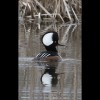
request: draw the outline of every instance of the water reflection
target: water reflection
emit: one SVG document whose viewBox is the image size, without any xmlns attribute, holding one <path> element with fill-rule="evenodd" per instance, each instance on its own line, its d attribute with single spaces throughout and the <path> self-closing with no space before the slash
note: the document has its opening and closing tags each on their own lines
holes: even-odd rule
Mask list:
<svg viewBox="0 0 100 100">
<path fill-rule="evenodd" d="M 21 27 L 19 27 L 19 100 L 81 100 L 81 26 L 77 24 L 72 24 L 66 23 L 68 24 L 47 23 L 41 24 L 41 29 L 39 30 L 35 23 L 29 23 L 29 25 L 27 24 L 20 24 Z M 59 34 L 59 42 L 65 45 L 66 46 L 61 47 L 61 46 L 57 48 L 59 55 L 61 55 L 63 59 L 63 61 L 61 62 L 52 62 L 54 61 L 48 62 L 42 61 L 38 62 L 34 62 L 33 60 L 36 55 L 40 52 L 45 50 L 45 49 L 41 43 L 40 41 L 40 37 L 48 30 L 53 30 L 58 32 Z M 53 75 L 56 78 L 52 78 Z M 49 75 L 47 74 L 48 72 L 49 74 Z M 41 78 L 44 77 L 44 79 Z M 46 82 L 43 81 L 47 80 L 46 81 Z M 25 30 L 26 28 L 26 32 Z M 45 75 L 46 73 L 46 77 Z"/>
<path fill-rule="evenodd" d="M 50 64 L 50 62 L 46 64 L 44 72 L 41 77 L 41 82 L 43 85 L 49 87 L 47 86 L 51 87 L 51 86 L 55 87 L 57 85 L 58 81 L 58 75 L 63 74 L 61 73 L 56 73 L 56 69 L 58 65 L 58 62 L 51 62 Z"/>
<path fill-rule="evenodd" d="M 28 59 L 24 59 L 20 60 L 20 64 L 22 64 L 19 68 L 19 100 L 46 100 L 44 99 L 51 100 L 81 100 L 81 61 L 78 61 L 70 59 L 63 62 L 59 62 L 51 63 L 41 62 L 42 64 L 39 63 L 40 65 L 39 67 L 38 63 L 35 63 L 29 58 L 30 59 L 26 58 Z M 42 79 L 43 77 L 44 75 L 45 77 L 46 79 Z M 53 77 L 53 79 L 47 79 L 49 78 L 50 78 Z M 46 73 L 47 76 L 45 76 Z M 44 82 L 45 81 L 47 82 Z"/>
<path fill-rule="evenodd" d="M 56 86 L 58 82 L 58 75 L 59 74 L 55 73 L 55 67 L 50 68 L 52 67 L 48 67 L 48 69 L 47 67 L 41 77 L 41 81 L 43 85 L 48 87 L 49 86 Z"/>
<path fill-rule="evenodd" d="M 41 76 L 41 82 L 43 85 L 43 92 L 47 93 L 45 92 L 49 93 L 47 92 L 51 93 L 52 91 L 52 87 L 56 87 L 58 83 L 59 77 L 58 76 L 63 73 L 56 73 L 56 67 L 58 66 L 46 66 L 46 67 L 42 75 Z"/>
</svg>

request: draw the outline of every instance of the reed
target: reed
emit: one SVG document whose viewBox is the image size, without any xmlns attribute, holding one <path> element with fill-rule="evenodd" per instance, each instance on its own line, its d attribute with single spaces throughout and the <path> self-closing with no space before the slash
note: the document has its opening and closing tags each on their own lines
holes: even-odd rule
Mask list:
<svg viewBox="0 0 100 100">
<path fill-rule="evenodd" d="M 18 8 L 19 14 L 19 19 L 22 18 L 26 20 L 26 19 L 37 20 L 38 23 L 38 20 L 45 21 L 45 18 L 57 20 L 58 22 L 61 21 L 62 23 L 71 22 L 71 23 L 79 21 L 81 17 L 81 8 L 82 10 L 81 4 L 81 0 L 51 0 L 53 1 L 47 0 L 19 0 L 19 10 Z"/>
</svg>

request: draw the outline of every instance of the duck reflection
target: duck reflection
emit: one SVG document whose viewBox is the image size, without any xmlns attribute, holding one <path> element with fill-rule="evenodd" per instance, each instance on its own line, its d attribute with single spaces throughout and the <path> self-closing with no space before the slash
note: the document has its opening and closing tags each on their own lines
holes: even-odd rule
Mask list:
<svg viewBox="0 0 100 100">
<path fill-rule="evenodd" d="M 48 67 L 48 69 L 47 67 L 41 77 L 41 83 L 45 86 L 56 86 L 58 81 L 58 76 L 59 74 L 55 72 L 56 68 L 54 67 Z"/>
<path fill-rule="evenodd" d="M 45 63 L 46 66 L 45 67 L 44 71 L 41 76 L 40 80 L 42 85 L 43 85 L 43 92 L 51 92 L 51 88 L 54 87 L 56 87 L 58 83 L 60 76 L 58 75 L 63 74 L 65 73 L 57 73 L 56 70 L 58 66 L 58 62 L 47 62 L 47 64 Z"/>
</svg>

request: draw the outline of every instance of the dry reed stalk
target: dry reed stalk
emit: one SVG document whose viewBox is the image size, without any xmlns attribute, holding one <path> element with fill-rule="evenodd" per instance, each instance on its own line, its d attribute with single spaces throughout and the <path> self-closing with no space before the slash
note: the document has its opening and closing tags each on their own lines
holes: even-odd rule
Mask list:
<svg viewBox="0 0 100 100">
<path fill-rule="evenodd" d="M 63 1 L 65 8 L 66 11 L 71 22 L 72 22 L 72 19 L 70 14 L 69 11 L 67 3 L 66 4 L 65 0 L 63 0 Z"/>
<path fill-rule="evenodd" d="M 61 43 L 65 43 L 67 40 L 66 41 L 66 36 L 67 36 L 72 25 L 73 24 L 69 24 L 68 28 L 66 29 L 65 33 L 62 38 Z"/>
<path fill-rule="evenodd" d="M 57 33 L 57 25 L 55 24 L 53 24 L 53 28 Z"/>
<path fill-rule="evenodd" d="M 58 7 L 60 10 L 60 0 L 59 0 L 55 10 L 54 9 L 54 14 L 59 16 L 61 19 L 63 23 L 64 21 L 61 15 L 58 11 Z M 56 2 L 57 2 L 57 1 L 56 0 Z M 55 17 L 56 17 L 56 16 L 55 15 Z"/>
<path fill-rule="evenodd" d="M 42 30 L 41 34 L 45 33 L 45 32 L 53 26 L 53 24 L 50 25 L 43 30 Z"/>
<path fill-rule="evenodd" d="M 43 10 L 52 18 L 51 14 L 40 4 L 37 0 L 33 0 L 40 6 L 41 9 L 42 7 L 42 11 Z"/>
<path fill-rule="evenodd" d="M 30 34 L 30 29 L 31 29 L 30 27 L 28 31 L 26 28 L 25 23 L 24 21 L 23 27 L 24 25 L 24 29 L 25 33 L 24 31 L 25 37 L 25 39 L 28 44 L 28 42 Z"/>
<path fill-rule="evenodd" d="M 77 24 L 75 24 L 73 30 L 72 28 L 72 32 L 71 32 L 72 34 L 77 27 Z"/>
<path fill-rule="evenodd" d="M 23 23 L 25 34 L 27 31 L 26 30 L 25 23 Z M 25 36 L 26 38 L 26 33 Z"/>
<path fill-rule="evenodd" d="M 38 27 L 39 31 L 40 29 L 40 23 L 37 23 Z"/>
<path fill-rule="evenodd" d="M 72 38 L 73 34 L 77 27 L 77 24 L 74 24 L 76 25 L 72 25 L 74 26 L 71 31 L 70 33 L 70 37 L 69 38 Z M 68 41 L 70 39 L 66 40 Z"/>
<path fill-rule="evenodd" d="M 79 22 L 79 20 L 72 6 L 71 7 L 71 8 L 74 14 L 77 21 Z"/>
<path fill-rule="evenodd" d="M 57 12 L 58 9 L 60 0 L 58 1 L 58 5 L 56 0 L 56 7 L 54 11 L 54 14 L 57 15 L 58 11 Z M 55 15 L 55 17 L 56 17 L 56 16 Z"/>
<path fill-rule="evenodd" d="M 34 8 L 34 12 L 35 10 L 37 14 L 38 12 L 33 3 L 31 3 L 33 8 Z M 33 14 L 33 16 L 34 16 L 34 15 Z"/>
<path fill-rule="evenodd" d="M 64 21 L 61 15 L 59 14 L 58 14 L 62 21 L 64 24 Z"/>
<path fill-rule="evenodd" d="M 61 1 L 59 0 L 59 1 L 58 5 L 59 3 L 58 9 L 58 13 L 62 14 L 60 12 L 60 7 L 61 3 L 60 5 Z"/>
<path fill-rule="evenodd" d="M 22 16 L 24 17 L 26 9 L 27 6 L 25 4 L 25 9 L 23 11 Z"/>
<path fill-rule="evenodd" d="M 67 24 L 63 23 L 59 25 L 58 30 L 59 30 L 63 27 L 69 26 L 70 23 L 65 23 Z M 75 24 L 70 24 L 73 25 L 77 25 Z"/>
<path fill-rule="evenodd" d="M 29 3 L 27 3 L 27 5 L 31 11 L 31 7 Z"/>
</svg>

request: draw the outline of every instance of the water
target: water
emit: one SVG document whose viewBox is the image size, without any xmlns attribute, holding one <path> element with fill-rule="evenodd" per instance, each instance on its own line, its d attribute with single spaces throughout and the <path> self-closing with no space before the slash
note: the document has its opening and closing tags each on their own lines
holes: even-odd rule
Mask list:
<svg viewBox="0 0 100 100">
<path fill-rule="evenodd" d="M 19 76 L 19 90 L 18 88 L 19 96 L 19 100 L 81 100 L 81 24 L 69 24 L 71 23 L 63 24 L 46 22 L 41 24 L 39 30 L 38 24 L 34 23 L 26 22 L 21 22 L 23 23 L 19 23 Z M 63 60 L 62 62 L 47 63 L 45 62 L 38 62 L 38 63 L 31 60 L 37 55 L 37 54 L 45 49 L 41 43 L 40 40 L 41 35 L 48 30 L 54 30 L 58 32 L 59 34 L 59 41 L 60 43 L 66 45 L 62 47 L 58 46 L 60 47 L 57 48 L 60 55 L 62 56 Z M 59 75 L 58 76 L 58 80 L 55 86 L 44 86 L 41 82 L 41 77 L 46 69 L 47 67 L 47 65 L 50 69 L 54 68 L 55 73 L 61 74 Z"/>
</svg>

